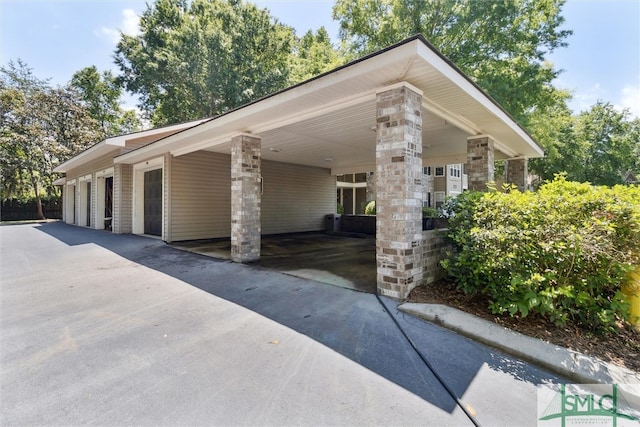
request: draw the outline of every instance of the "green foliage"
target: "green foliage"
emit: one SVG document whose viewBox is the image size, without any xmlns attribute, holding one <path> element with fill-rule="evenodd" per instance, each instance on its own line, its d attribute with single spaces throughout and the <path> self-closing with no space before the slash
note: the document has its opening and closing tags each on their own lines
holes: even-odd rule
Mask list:
<svg viewBox="0 0 640 427">
<path fill-rule="evenodd" d="M 414 34 L 420 33 L 518 119 L 522 120 L 531 109 L 553 104 L 555 90 L 551 84 L 557 73 L 545 59 L 545 55 L 565 45 L 564 39 L 572 32 L 559 29 L 564 21 L 561 11 L 564 0 L 485 0 L 481 1 L 465 0 L 337 0 L 332 14 L 340 23 L 340 37 L 352 55 L 357 56 L 386 47 Z"/>
<path fill-rule="evenodd" d="M 422 214 L 423 218 L 435 218 L 440 217 L 442 212 L 435 208 L 431 207 L 423 207 L 422 210 Z"/>
<path fill-rule="evenodd" d="M 52 184 L 55 177 L 52 171 L 55 166 L 96 142 L 102 137 L 97 122 L 91 118 L 89 112 L 76 90 L 69 87 L 50 88 L 47 80 L 38 79 L 26 64 L 18 59 L 17 63 L 9 62 L 8 66 L 0 68 L 0 160 L 2 199 L 12 198 L 22 200 L 32 197 L 40 201 L 41 194 L 47 194 L 51 197 L 57 197 L 58 193 Z M 39 217 L 44 216 L 39 202 Z"/>
<path fill-rule="evenodd" d="M 294 51 L 292 55 L 292 82 L 297 83 L 317 76 L 342 65 L 345 61 L 338 51 L 334 48 L 329 35 L 325 28 L 321 27 L 315 34 L 310 30 L 302 37 L 296 41 Z"/>
<path fill-rule="evenodd" d="M 122 94 L 122 89 L 110 70 L 99 73 L 95 66 L 89 66 L 73 74 L 70 85 L 78 90 L 83 100 L 87 103 L 91 116 L 100 124 L 105 138 L 137 131 L 141 129 L 141 124 L 134 111 L 124 110 L 120 107 L 120 101 Z"/>
<path fill-rule="evenodd" d="M 627 318 L 627 302 L 620 289 L 627 272 L 640 261 L 640 186 L 598 187 L 583 183 L 570 182 L 563 176 L 558 176 L 554 181 L 545 183 L 538 191 L 521 193 L 514 188 L 507 187 L 505 192 L 467 192 L 450 201 L 447 208 L 453 215 L 450 219 L 450 236 L 454 242 L 456 254 L 444 263 L 444 267 L 465 293 L 486 295 L 490 301 L 490 309 L 497 314 L 507 313 L 524 317 L 532 313 L 560 325 L 570 321 L 582 324 L 594 330 L 605 330 L 619 320 Z"/>
<path fill-rule="evenodd" d="M 253 4 L 237 0 L 158 0 L 147 8 L 141 18 L 139 36 L 128 36 L 123 34 L 116 51 L 116 62 L 122 73 L 121 78 L 128 90 L 141 96 L 141 109 L 150 112 L 153 124 L 160 125 L 218 115 L 251 101 L 285 88 L 290 82 L 290 60 L 295 37 L 291 28 L 281 24 L 264 9 L 259 9 Z"/>
<path fill-rule="evenodd" d="M 344 214 L 344 208 L 342 204 L 338 203 L 337 204 L 336 213 L 339 214 Z"/>
<path fill-rule="evenodd" d="M 371 201 L 366 205 L 364 213 L 367 215 L 376 215 L 376 203 L 375 201 Z"/>
<path fill-rule="evenodd" d="M 543 180 L 552 179 L 555 174 L 564 172 L 569 180 L 592 183 L 598 185 L 609 185 L 622 184 L 625 173 L 629 171 L 640 175 L 640 118 L 631 119 L 628 111 L 619 112 L 609 103 L 599 102 L 574 117 L 563 102 L 541 114 L 537 112 L 531 114 L 529 123 L 533 134 L 545 149 L 546 158 L 532 159 L 529 168 Z"/>
</svg>

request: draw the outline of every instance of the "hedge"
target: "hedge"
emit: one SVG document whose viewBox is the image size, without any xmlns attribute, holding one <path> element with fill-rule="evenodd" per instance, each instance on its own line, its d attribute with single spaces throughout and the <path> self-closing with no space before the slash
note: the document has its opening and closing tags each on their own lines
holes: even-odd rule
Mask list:
<svg viewBox="0 0 640 427">
<path fill-rule="evenodd" d="M 554 181 L 545 183 L 537 192 L 522 193 L 511 187 L 505 188 L 506 192 L 490 191 L 485 193 L 467 192 L 448 203 L 446 209 L 450 217 L 450 234 L 457 252 L 442 264 L 460 289 L 466 293 L 485 295 L 489 301 L 489 307 L 493 313 L 524 317 L 533 313 L 561 326 L 569 321 L 580 323 L 592 330 L 607 330 L 620 321 L 628 320 L 628 301 L 620 289 L 628 271 L 640 264 L 640 186 L 602 187 L 567 181 L 564 176 L 557 176 Z"/>
</svg>

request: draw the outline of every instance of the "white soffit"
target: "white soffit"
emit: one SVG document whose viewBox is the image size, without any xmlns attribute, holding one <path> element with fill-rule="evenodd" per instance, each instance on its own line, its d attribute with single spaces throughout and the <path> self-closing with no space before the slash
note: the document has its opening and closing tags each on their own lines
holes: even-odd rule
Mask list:
<svg viewBox="0 0 640 427">
<path fill-rule="evenodd" d="M 131 164 L 169 152 L 177 157 L 197 151 L 205 150 L 229 154 L 231 137 L 240 133 L 250 133 L 262 138 L 262 154 L 264 159 L 342 170 L 351 167 L 358 169 L 375 164 L 375 125 L 376 93 L 392 85 L 405 81 L 423 92 L 423 139 L 425 162 L 431 157 L 435 159 L 462 159 L 466 153 L 466 138 L 471 135 L 490 134 L 496 141 L 496 158 L 517 156 L 538 157 L 543 155 L 542 150 L 523 129 L 479 89 L 420 38 L 414 38 L 311 80 L 255 102 L 115 158 L 115 162 Z"/>
</svg>

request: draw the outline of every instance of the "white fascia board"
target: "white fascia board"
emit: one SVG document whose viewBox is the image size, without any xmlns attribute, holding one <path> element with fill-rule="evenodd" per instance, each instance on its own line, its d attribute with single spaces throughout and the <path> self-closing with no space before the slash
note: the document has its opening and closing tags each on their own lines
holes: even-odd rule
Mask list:
<svg viewBox="0 0 640 427">
<path fill-rule="evenodd" d="M 72 158 L 64 162 L 53 169 L 53 172 L 63 173 L 103 156 L 112 152 L 115 154 L 119 149 L 119 147 L 108 144 L 106 140 L 104 140 L 89 148 Z"/>
<path fill-rule="evenodd" d="M 507 126 L 523 140 L 537 153 L 541 156 L 545 155 L 542 148 L 507 114 L 465 77 L 456 70 L 441 57 L 424 44 L 419 43 L 417 53 L 421 57 L 435 69 L 456 85 Z"/>
<path fill-rule="evenodd" d="M 57 186 L 62 186 L 66 184 L 66 177 L 62 177 L 60 178 L 59 178 L 54 181 L 53 181 L 52 185 Z"/>
</svg>

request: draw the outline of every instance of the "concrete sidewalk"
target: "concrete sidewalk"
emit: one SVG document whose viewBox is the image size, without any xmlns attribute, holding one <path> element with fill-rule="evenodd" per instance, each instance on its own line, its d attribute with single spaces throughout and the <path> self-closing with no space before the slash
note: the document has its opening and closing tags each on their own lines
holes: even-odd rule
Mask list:
<svg viewBox="0 0 640 427">
<path fill-rule="evenodd" d="M 374 296 L 260 268 L 215 260 L 169 247 L 160 241 L 136 236 L 117 235 L 55 223 L 0 227 L 1 257 L 0 348 L 0 425 L 10 425 L 471 425 L 470 419 L 407 342 L 389 316 L 394 316 L 463 406 L 483 425 L 535 425 L 537 418 L 536 395 L 541 386 L 566 382 L 560 377 L 451 332 L 398 311 L 395 302 L 384 298 L 384 308 Z"/>
</svg>

